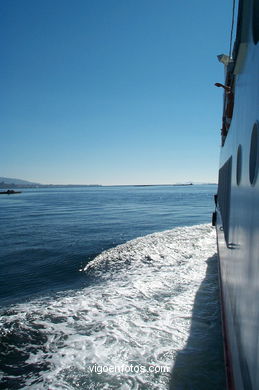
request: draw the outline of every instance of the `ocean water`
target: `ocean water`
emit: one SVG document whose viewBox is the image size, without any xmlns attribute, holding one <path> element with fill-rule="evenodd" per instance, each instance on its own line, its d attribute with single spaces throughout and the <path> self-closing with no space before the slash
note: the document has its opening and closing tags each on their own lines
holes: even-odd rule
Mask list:
<svg viewBox="0 0 259 390">
<path fill-rule="evenodd" d="M 215 232 L 210 223 L 216 185 L 196 185 L 179 187 L 95 187 L 28 189 L 17 195 L 0 195 L 1 262 L 0 275 L 0 389 L 107 389 L 138 390 L 225 389 L 225 380 L 220 315 Z"/>
</svg>

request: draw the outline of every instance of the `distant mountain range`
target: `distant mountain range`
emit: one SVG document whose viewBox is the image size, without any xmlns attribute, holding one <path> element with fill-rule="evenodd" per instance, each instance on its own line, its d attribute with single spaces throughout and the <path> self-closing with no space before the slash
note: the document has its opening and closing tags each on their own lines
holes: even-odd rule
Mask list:
<svg viewBox="0 0 259 390">
<path fill-rule="evenodd" d="M 9 184 L 26 185 L 39 185 L 39 183 L 36 183 L 24 180 L 14 178 L 0 177 L 0 182 L 3 182 Z"/>
<path fill-rule="evenodd" d="M 36 187 L 41 186 L 41 184 L 28 181 L 14 178 L 0 177 L 0 188 L 8 188 L 27 187 Z"/>
<path fill-rule="evenodd" d="M 45 187 L 43 188 L 52 187 L 77 187 L 81 186 L 90 187 L 97 187 L 102 186 L 97 184 L 81 185 L 80 184 L 76 185 L 72 184 L 68 185 L 64 185 L 60 184 L 59 185 L 47 184 L 42 184 L 14 178 L 0 177 L 0 187 L 1 189 L 20 188 L 32 188 Z"/>
</svg>

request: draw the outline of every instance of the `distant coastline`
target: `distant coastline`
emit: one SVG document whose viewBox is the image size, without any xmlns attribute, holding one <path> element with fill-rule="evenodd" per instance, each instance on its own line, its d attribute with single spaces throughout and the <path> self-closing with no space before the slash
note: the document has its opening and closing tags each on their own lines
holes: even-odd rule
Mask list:
<svg viewBox="0 0 259 390">
<path fill-rule="evenodd" d="M 59 184 L 22 184 L 10 183 L 0 182 L 0 187 L 1 189 L 18 188 L 24 188 L 22 189 L 29 188 L 49 188 L 56 187 L 54 188 L 73 187 L 100 187 L 103 185 L 95 184 L 84 185 L 76 184 L 75 185 L 69 184 L 65 185 Z"/>
<path fill-rule="evenodd" d="M 112 185 L 92 184 L 43 184 L 30 182 L 25 180 L 0 177 L 0 189 L 13 189 L 24 188 L 22 189 L 31 188 L 66 188 L 70 187 L 74 188 L 79 187 L 129 187 L 127 186 L 136 187 L 144 187 L 171 186 L 180 186 L 205 185 L 215 185 L 218 183 L 197 183 L 189 182 L 185 183 L 155 184 L 116 184 Z"/>
</svg>

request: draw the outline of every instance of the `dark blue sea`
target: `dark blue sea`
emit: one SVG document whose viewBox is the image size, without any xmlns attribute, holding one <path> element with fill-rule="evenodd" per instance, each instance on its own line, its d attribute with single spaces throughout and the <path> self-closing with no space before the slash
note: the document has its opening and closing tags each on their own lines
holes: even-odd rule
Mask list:
<svg viewBox="0 0 259 390">
<path fill-rule="evenodd" d="M 64 389 L 179 390 L 225 389 L 225 379 L 220 314 L 215 232 L 210 223 L 213 209 L 213 196 L 216 192 L 216 185 L 192 185 L 186 186 L 61 187 L 24 189 L 21 194 L 0 196 L 0 234 L 1 240 L 0 267 L 0 389 L 26 389 L 49 390 Z"/>
</svg>

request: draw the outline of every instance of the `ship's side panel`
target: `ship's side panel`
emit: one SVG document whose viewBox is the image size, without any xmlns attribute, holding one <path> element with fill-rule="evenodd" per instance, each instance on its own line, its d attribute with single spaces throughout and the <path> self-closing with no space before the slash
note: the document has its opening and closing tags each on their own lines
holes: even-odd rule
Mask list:
<svg viewBox="0 0 259 390">
<path fill-rule="evenodd" d="M 245 42 L 241 42 L 236 60 L 235 77 L 234 110 L 231 125 L 221 153 L 220 169 L 224 177 L 219 179 L 218 201 L 218 211 L 220 215 L 217 226 L 219 253 L 227 337 L 235 388 L 237 390 L 259 390 L 259 230 L 259 123 L 259 47 L 254 37 L 254 21 L 256 9 L 255 0 L 244 2 L 246 16 L 245 35 Z M 229 186 L 223 184 L 224 180 L 229 181 Z M 229 170 L 229 161 L 231 161 L 231 174 Z"/>
</svg>

